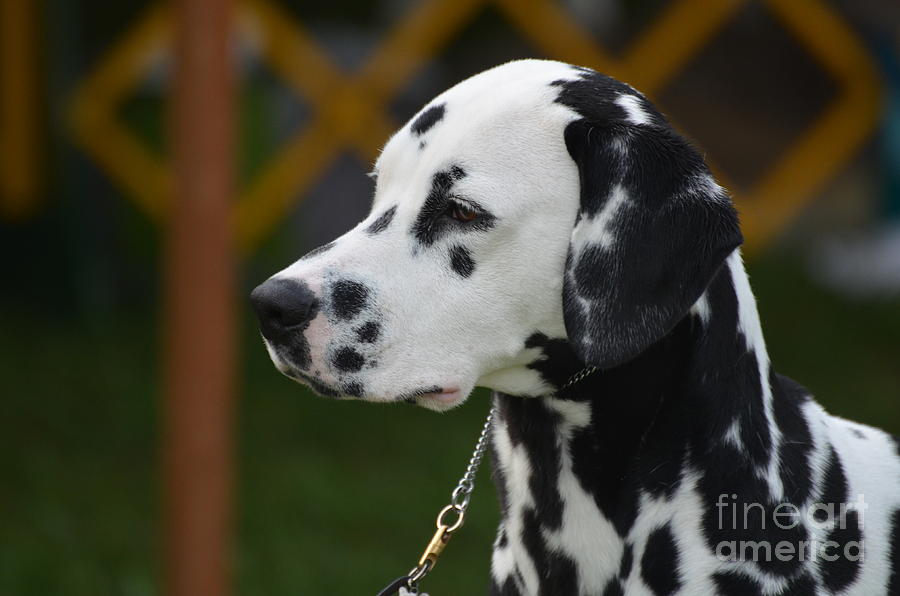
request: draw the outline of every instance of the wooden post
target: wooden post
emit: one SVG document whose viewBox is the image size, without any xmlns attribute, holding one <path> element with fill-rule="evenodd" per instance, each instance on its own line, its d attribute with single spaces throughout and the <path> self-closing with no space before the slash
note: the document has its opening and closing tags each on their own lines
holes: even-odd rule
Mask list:
<svg viewBox="0 0 900 596">
<path fill-rule="evenodd" d="M 163 452 L 164 497 L 164 591 L 170 596 L 226 596 L 230 595 L 232 476 L 232 411 L 235 350 L 234 281 L 231 214 L 234 110 L 233 70 L 231 50 L 232 8 L 230 0 L 175 0 L 175 77 L 171 119 L 171 136 L 174 159 L 173 201 L 168 230 L 165 260 Z"/>
<path fill-rule="evenodd" d="M 12 220 L 24 218 L 33 211 L 38 192 L 39 99 L 37 95 L 37 62 L 35 56 L 36 3 L 26 0 L 0 0 L 0 216 Z"/>
</svg>

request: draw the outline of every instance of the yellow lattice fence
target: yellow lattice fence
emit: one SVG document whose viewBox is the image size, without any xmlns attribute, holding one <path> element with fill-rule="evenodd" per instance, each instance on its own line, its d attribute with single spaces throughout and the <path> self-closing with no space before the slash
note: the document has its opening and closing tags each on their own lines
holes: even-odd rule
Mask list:
<svg viewBox="0 0 900 596">
<path fill-rule="evenodd" d="M 415 4 L 389 30 L 357 71 L 349 73 L 338 67 L 301 24 L 286 16 L 271 0 L 241 0 L 237 34 L 251 37 L 261 44 L 263 58 L 285 85 L 301 96 L 312 108 L 312 120 L 284 144 L 239 196 L 235 206 L 238 243 L 247 252 L 262 240 L 340 152 L 352 149 L 365 161 L 371 161 L 396 125 L 387 104 L 487 6 L 495 6 L 506 21 L 548 57 L 591 67 L 627 81 L 653 98 L 689 64 L 750 0 L 675 0 L 618 58 L 612 56 L 554 0 L 424 0 Z M 857 150 L 876 125 L 880 92 L 877 74 L 860 42 L 837 14 L 820 0 L 766 0 L 761 4 L 837 83 L 838 94 L 811 125 L 799 135 L 751 187 L 736 195 L 750 251 L 770 241 Z M 170 179 L 169 165 L 146 150 L 132 132 L 117 119 L 117 110 L 158 54 L 167 50 L 171 40 L 172 19 L 165 5 L 157 5 L 115 45 L 73 94 L 70 124 L 77 141 L 149 216 L 163 220 L 167 209 Z M 726 186 L 734 188 L 714 162 L 713 167 Z"/>
</svg>

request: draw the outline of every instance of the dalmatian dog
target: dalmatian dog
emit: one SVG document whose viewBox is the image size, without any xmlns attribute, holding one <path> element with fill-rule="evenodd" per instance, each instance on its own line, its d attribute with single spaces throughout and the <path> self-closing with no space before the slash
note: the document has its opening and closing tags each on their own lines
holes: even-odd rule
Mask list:
<svg viewBox="0 0 900 596">
<path fill-rule="evenodd" d="M 644 96 L 630 86 L 590 70 L 550 61 L 524 60 L 501 65 L 462 82 L 435 98 L 387 142 L 373 170 L 376 186 L 371 214 L 345 235 L 307 255 L 263 283 L 251 294 L 266 346 L 278 370 L 323 395 L 380 402 L 411 402 L 440 412 L 462 404 L 476 385 L 492 389 L 499 414 L 492 438 L 494 472 L 502 513 L 491 562 L 491 595 L 900 595 L 900 442 L 885 432 L 828 415 L 802 386 L 772 370 L 739 247 L 743 240 L 729 195 L 714 180 L 700 153 L 679 136 Z"/>
</svg>

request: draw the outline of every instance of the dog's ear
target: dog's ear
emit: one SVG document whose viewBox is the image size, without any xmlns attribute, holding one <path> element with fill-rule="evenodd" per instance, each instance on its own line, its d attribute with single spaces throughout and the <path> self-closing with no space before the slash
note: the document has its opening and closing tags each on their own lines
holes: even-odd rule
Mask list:
<svg viewBox="0 0 900 596">
<path fill-rule="evenodd" d="M 737 216 L 728 196 L 714 181 L 698 151 L 663 123 L 634 124 L 626 123 L 593 124 L 582 118 L 570 123 L 565 130 L 565 143 L 580 172 L 580 208 L 571 236 L 563 287 L 564 322 L 572 347 L 585 363 L 609 369 L 634 357 L 671 331 L 699 298 L 727 256 L 742 242 Z"/>
</svg>

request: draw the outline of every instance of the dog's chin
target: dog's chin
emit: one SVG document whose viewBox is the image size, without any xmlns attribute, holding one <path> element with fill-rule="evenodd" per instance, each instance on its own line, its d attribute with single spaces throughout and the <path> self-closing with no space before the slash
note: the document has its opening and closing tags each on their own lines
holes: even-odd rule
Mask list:
<svg viewBox="0 0 900 596">
<path fill-rule="evenodd" d="M 346 388 L 339 388 L 326 383 L 305 373 L 293 370 L 280 370 L 283 374 L 296 382 L 305 386 L 318 396 L 322 397 L 342 399 L 348 399 L 356 396 L 350 395 L 351 391 Z"/>
<path fill-rule="evenodd" d="M 417 405 L 432 411 L 443 412 L 455 408 L 464 402 L 468 396 L 457 388 L 447 388 L 438 391 L 421 394 L 413 398 L 414 402 Z"/>
<path fill-rule="evenodd" d="M 441 412 L 447 411 L 461 405 L 469 395 L 455 386 L 445 387 L 434 386 L 392 396 L 372 395 L 363 393 L 358 384 L 352 382 L 341 385 L 327 383 L 306 373 L 285 367 L 279 367 L 280 371 L 286 376 L 309 389 L 315 394 L 321 397 L 346 400 L 350 399 L 375 403 L 410 403 L 432 411 Z"/>
</svg>

